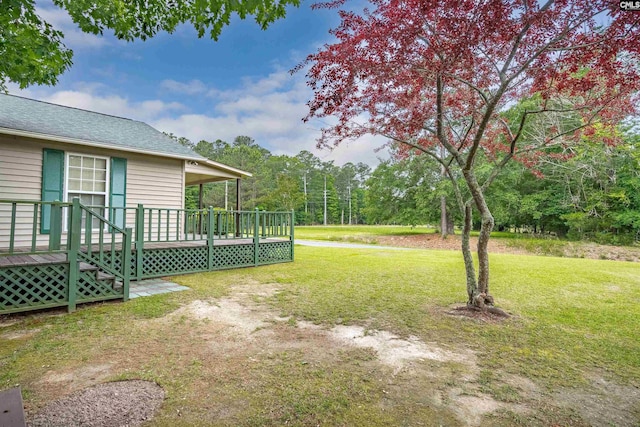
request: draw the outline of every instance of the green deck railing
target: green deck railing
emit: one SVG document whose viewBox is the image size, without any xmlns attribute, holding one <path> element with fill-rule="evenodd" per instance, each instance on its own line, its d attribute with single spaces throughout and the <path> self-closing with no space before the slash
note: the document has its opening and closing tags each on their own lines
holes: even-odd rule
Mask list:
<svg viewBox="0 0 640 427">
<path fill-rule="evenodd" d="M 239 251 L 251 250 L 251 261 L 243 261 L 240 266 L 265 264 L 267 255 L 260 256 L 260 244 L 270 239 L 289 242 L 288 259 L 293 260 L 294 250 L 294 212 L 238 211 L 227 211 L 217 210 L 210 207 L 206 209 L 186 209 L 146 208 L 142 205 L 137 205 L 134 237 L 135 267 L 135 278 L 138 280 L 155 275 L 160 271 L 165 275 L 199 271 L 210 271 L 220 267 L 214 257 L 216 242 L 223 241 L 227 244 L 242 243 L 244 248 L 229 249 L 227 257 L 236 255 L 246 259 Z M 150 271 L 148 260 L 150 255 L 147 249 L 154 243 L 193 242 L 202 241 L 207 251 L 196 256 L 200 261 L 196 263 L 198 267 L 186 267 L 182 270 L 171 267 L 186 261 L 175 253 L 182 249 L 163 249 L 167 260 L 154 260 L 154 269 Z"/>
<path fill-rule="evenodd" d="M 71 203 L 18 200 L 0 200 L 0 253 L 11 255 L 18 254 L 30 254 L 66 252 L 62 245 L 63 223 L 63 218 L 71 218 L 68 213 Z M 68 247 L 68 239 L 64 247 Z M 46 225 L 46 230 L 42 229 Z"/>
</svg>

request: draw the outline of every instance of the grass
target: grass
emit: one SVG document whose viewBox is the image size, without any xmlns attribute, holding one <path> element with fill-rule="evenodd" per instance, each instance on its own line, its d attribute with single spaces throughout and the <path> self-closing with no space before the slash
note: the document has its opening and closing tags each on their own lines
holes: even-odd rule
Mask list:
<svg viewBox="0 0 640 427">
<path fill-rule="evenodd" d="M 466 349 L 476 353 L 477 371 L 468 392 L 486 394 L 501 402 L 528 404 L 538 425 L 583 425 L 580 415 L 556 404 L 553 392 L 568 389 L 590 392 L 594 376 L 624 386 L 640 386 L 640 264 L 610 261 L 492 254 L 492 292 L 501 306 L 515 315 L 503 323 L 487 323 L 445 314 L 449 307 L 466 299 L 461 256 L 453 251 L 392 251 L 296 247 L 296 263 L 182 276 L 173 279 L 193 290 L 132 300 L 125 304 L 113 303 L 82 306 L 76 313 L 53 316 L 49 313 L 13 316 L 17 323 L 0 328 L 0 390 L 20 383 L 24 391 L 27 408 L 36 408 L 70 390 L 71 384 L 50 380 L 52 373 L 73 373 L 74 381 L 82 381 L 87 366 L 110 366 L 107 377 L 94 376 L 86 383 L 139 377 L 159 382 L 168 393 L 160 414 L 149 426 L 212 425 L 264 426 L 274 425 L 455 425 L 459 422 L 450 409 L 427 398 L 432 393 L 458 387 L 466 369 L 454 363 L 424 362 L 431 375 L 400 372 L 394 376 L 377 365 L 375 354 L 368 350 L 286 346 L 251 352 L 232 338 L 221 342 L 211 323 L 186 316 L 166 317 L 169 313 L 196 300 L 216 301 L 231 294 L 235 285 L 244 284 L 258 289 L 276 287 L 281 291 L 255 299 L 289 318 L 269 327 L 278 336 L 292 336 L 291 343 L 306 342 L 296 325 L 303 320 L 324 326 L 358 324 L 372 330 L 386 330 L 403 337 L 413 336 L 446 349 Z M 534 401 L 506 379 L 514 375 L 533 381 L 545 397 Z M 506 411 L 485 418 L 485 425 L 519 424 L 523 415 Z M 297 229 L 297 236 L 314 233 Z"/>
</svg>

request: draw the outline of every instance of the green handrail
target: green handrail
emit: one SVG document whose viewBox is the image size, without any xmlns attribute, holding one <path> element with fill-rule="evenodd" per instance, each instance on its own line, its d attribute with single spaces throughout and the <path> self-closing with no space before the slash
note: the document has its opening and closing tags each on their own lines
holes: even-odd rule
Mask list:
<svg viewBox="0 0 640 427">
<path fill-rule="evenodd" d="M 86 206 L 82 205 L 78 198 L 74 198 L 72 209 L 72 225 L 71 229 L 72 241 L 77 244 L 71 248 L 77 258 L 97 266 L 102 270 L 122 280 L 123 286 L 124 298 L 128 299 L 128 291 L 131 272 L 131 248 L 132 230 L 128 228 L 123 229 Z M 98 249 L 94 249 L 93 237 L 94 233 L 98 233 Z M 110 234 L 109 242 L 105 238 L 105 229 Z M 85 221 L 84 234 L 81 225 L 83 217 Z M 93 221 L 97 219 L 97 228 L 93 227 Z M 108 250 L 104 251 L 106 246 Z"/>
</svg>

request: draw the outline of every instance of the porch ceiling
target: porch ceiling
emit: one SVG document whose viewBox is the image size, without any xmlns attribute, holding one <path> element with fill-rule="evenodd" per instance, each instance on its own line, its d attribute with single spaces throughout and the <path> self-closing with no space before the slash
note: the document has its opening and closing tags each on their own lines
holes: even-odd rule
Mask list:
<svg viewBox="0 0 640 427">
<path fill-rule="evenodd" d="M 185 161 L 185 181 L 187 186 L 211 182 L 216 182 L 234 179 L 239 179 L 252 176 L 251 173 L 209 160 L 204 161 Z"/>
</svg>

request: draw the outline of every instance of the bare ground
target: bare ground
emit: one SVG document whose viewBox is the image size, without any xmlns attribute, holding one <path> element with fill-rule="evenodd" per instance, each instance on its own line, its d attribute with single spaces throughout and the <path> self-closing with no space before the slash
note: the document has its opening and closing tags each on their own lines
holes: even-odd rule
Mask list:
<svg viewBox="0 0 640 427">
<path fill-rule="evenodd" d="M 640 248 L 603 245 L 581 242 L 565 242 L 560 250 L 562 251 L 561 255 L 567 257 L 616 260 L 625 261 L 640 262 Z M 415 248 L 453 250 L 460 250 L 461 244 L 461 239 L 460 235 L 449 236 L 445 239 L 435 234 L 426 234 L 399 236 L 376 236 L 375 241 L 381 245 Z M 508 244 L 506 239 L 490 239 L 489 244 L 489 252 L 516 254 L 530 254 L 539 255 L 539 252 L 533 252 Z M 477 237 L 471 237 L 471 248 L 477 247 Z"/>
<path fill-rule="evenodd" d="M 29 418 L 34 425 L 45 425 L 47 410 L 38 407 L 64 396 L 129 373 L 154 369 L 157 375 L 170 381 L 175 374 L 192 379 L 166 400 L 157 419 L 160 425 L 172 425 L 178 415 L 184 425 L 199 423 L 222 425 L 240 425 L 251 392 L 265 386 L 259 370 L 269 366 L 277 370 L 275 355 L 295 354 L 306 364 L 325 367 L 340 366 L 355 372 L 365 372 L 383 387 L 382 410 L 406 411 L 405 425 L 422 425 L 424 412 L 441 425 L 479 426 L 504 425 L 504 419 L 495 416 L 508 413 L 507 420 L 535 420 L 537 414 L 546 410 L 580 414 L 570 425 L 611 425 L 637 427 L 640 393 L 637 388 L 612 384 L 595 375 L 590 387 L 549 392 L 541 389 L 529 379 L 497 371 L 496 385 L 509 391 L 509 398 L 498 399 L 483 387 L 475 353 L 463 347 L 443 346 L 436 342 L 425 342 L 414 336 L 400 337 L 388 331 L 370 330 L 358 325 L 340 325 L 329 327 L 282 317 L 265 300 L 280 291 L 279 285 L 264 285 L 249 283 L 235 286 L 229 297 L 213 300 L 196 300 L 162 318 L 138 321 L 131 329 L 141 331 L 139 349 L 103 349 L 91 359 L 78 366 L 59 369 L 52 367 L 31 389 L 41 400 L 35 399 Z M 86 395 L 81 406 L 91 408 L 91 395 Z M 70 399 L 67 403 L 67 413 L 74 410 Z M 130 423 L 91 425 L 134 425 L 132 418 Z M 75 408 L 80 416 L 87 415 L 79 408 Z M 278 406 L 269 410 L 277 412 Z"/>
</svg>

